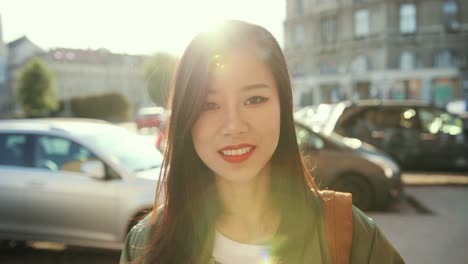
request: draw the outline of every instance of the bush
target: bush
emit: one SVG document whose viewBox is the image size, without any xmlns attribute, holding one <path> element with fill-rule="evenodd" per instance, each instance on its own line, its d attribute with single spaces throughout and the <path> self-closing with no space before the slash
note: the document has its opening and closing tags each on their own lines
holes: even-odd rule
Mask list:
<svg viewBox="0 0 468 264">
<path fill-rule="evenodd" d="M 131 115 L 131 105 L 126 97 L 119 93 L 108 93 L 104 94 L 82 97 L 75 97 L 70 100 L 70 105 L 71 111 L 74 117 L 91 118 L 101 119 L 113 122 L 127 121 Z"/>
</svg>

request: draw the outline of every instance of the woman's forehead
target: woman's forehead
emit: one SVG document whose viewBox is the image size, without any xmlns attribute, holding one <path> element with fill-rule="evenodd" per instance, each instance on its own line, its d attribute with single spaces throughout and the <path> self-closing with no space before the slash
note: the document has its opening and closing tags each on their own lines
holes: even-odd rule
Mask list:
<svg viewBox="0 0 468 264">
<path fill-rule="evenodd" d="M 274 79 L 269 66 L 257 57 L 255 53 L 249 50 L 241 49 L 237 49 L 221 54 L 216 54 L 213 56 L 213 60 L 209 83 L 210 88 L 216 89 L 218 85 L 224 86 L 230 83 L 234 83 L 238 84 L 244 82 L 246 86 L 255 83 L 266 83 L 271 85 Z"/>
<path fill-rule="evenodd" d="M 239 54 L 258 59 L 258 60 L 266 62 L 270 54 L 269 50 L 266 48 L 262 48 L 257 45 L 253 43 L 248 42 L 243 44 L 219 50 L 213 53 L 211 57 L 211 66 L 214 68 L 218 67 L 222 67 L 225 62 L 234 56 L 239 56 Z"/>
</svg>

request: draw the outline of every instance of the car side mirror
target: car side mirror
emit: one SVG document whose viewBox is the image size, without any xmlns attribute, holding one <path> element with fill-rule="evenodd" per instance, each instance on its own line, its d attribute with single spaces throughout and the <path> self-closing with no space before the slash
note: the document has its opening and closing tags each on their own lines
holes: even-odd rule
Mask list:
<svg viewBox="0 0 468 264">
<path fill-rule="evenodd" d="M 80 170 L 85 173 L 95 178 L 100 179 L 104 179 L 105 177 L 105 168 L 103 162 L 98 160 L 89 160 L 83 162 L 80 167 Z"/>
</svg>

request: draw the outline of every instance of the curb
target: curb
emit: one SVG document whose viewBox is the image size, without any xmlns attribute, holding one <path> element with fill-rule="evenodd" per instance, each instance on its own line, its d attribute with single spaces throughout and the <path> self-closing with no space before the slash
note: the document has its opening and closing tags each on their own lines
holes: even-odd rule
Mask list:
<svg viewBox="0 0 468 264">
<path fill-rule="evenodd" d="M 468 185 L 468 175 L 462 174 L 450 174 L 417 173 L 405 173 L 401 175 L 401 180 L 403 184 L 410 186 L 425 185 L 423 186 L 432 185 Z"/>
<path fill-rule="evenodd" d="M 409 195 L 405 195 L 404 199 L 405 199 L 408 204 L 416 210 L 419 214 L 428 215 L 433 215 L 436 213 L 430 209 L 414 197 L 415 196 Z"/>
</svg>

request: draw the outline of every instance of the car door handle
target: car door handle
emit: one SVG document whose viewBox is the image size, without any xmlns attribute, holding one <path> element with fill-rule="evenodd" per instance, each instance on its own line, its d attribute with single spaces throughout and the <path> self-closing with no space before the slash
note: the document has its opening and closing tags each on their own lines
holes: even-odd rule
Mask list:
<svg viewBox="0 0 468 264">
<path fill-rule="evenodd" d="M 435 134 L 427 133 L 421 133 L 420 136 L 420 140 L 425 141 L 434 141 L 436 139 L 436 135 Z"/>
</svg>

